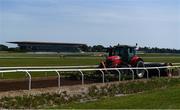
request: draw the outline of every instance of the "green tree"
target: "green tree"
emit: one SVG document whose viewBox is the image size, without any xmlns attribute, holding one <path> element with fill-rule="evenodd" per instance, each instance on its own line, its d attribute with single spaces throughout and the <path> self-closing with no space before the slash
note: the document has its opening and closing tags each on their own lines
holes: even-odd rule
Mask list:
<svg viewBox="0 0 180 110">
<path fill-rule="evenodd" d="M 101 45 L 96 45 L 92 47 L 92 51 L 95 52 L 104 52 L 105 47 Z"/>
<path fill-rule="evenodd" d="M 8 49 L 8 47 L 4 45 L 0 44 L 0 51 L 7 51 Z"/>
</svg>

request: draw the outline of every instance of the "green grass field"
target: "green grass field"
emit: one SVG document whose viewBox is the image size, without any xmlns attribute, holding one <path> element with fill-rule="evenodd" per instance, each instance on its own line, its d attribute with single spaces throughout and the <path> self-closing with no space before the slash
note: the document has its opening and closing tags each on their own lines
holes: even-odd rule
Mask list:
<svg viewBox="0 0 180 110">
<path fill-rule="evenodd" d="M 143 93 L 133 94 L 125 96 L 118 97 L 104 98 L 100 99 L 96 101 L 83 103 L 72 103 L 56 107 L 53 108 L 57 109 L 61 109 L 59 108 L 68 109 L 180 109 L 180 85 L 177 85 L 177 86 L 169 88 L 149 91 Z"/>
<path fill-rule="evenodd" d="M 105 59 L 105 57 L 84 56 L 69 56 L 61 57 L 60 55 L 54 54 L 34 54 L 16 53 L 0 53 L 0 67 L 23 66 L 63 66 L 80 65 L 98 65 L 100 62 L 101 61 Z M 179 63 L 180 61 L 180 55 L 174 54 L 141 54 L 143 55 L 138 55 L 142 57 L 145 62 L 164 62 Z"/>
<path fill-rule="evenodd" d="M 61 58 L 57 57 L 53 57 L 51 58 L 1 58 L 0 61 L 0 65 L 3 66 L 9 66 L 7 67 L 12 66 L 64 66 L 81 65 L 96 65 L 103 59 L 100 57 L 82 57 L 84 58 L 78 57 L 69 57 Z"/>
<path fill-rule="evenodd" d="M 83 55 L 81 56 L 79 55 L 75 56 L 69 55 L 62 57 L 61 55 L 55 54 L 34 54 L 18 53 L 14 53 L 0 52 L 0 67 L 8 67 L 27 66 L 65 66 L 84 65 L 98 65 L 101 61 L 105 59 L 105 57 L 100 57 Z M 180 61 L 180 55 L 176 54 L 142 54 L 138 56 L 141 56 L 145 62 L 166 62 L 179 63 Z M 26 74 L 22 73 L 18 73 L 14 74 L 10 73 L 6 73 L 3 78 L 5 79 L 10 78 L 24 78 Z M 47 76 L 45 75 L 47 74 L 38 73 L 32 74 L 33 77 L 38 77 Z M 51 76 L 55 75 L 57 74 L 48 74 L 46 75 Z M 1 80 L 1 76 L 0 78 Z"/>
<path fill-rule="evenodd" d="M 175 63 L 179 63 L 180 61 L 180 57 L 174 57 L 168 56 L 170 57 L 153 57 L 155 58 L 151 57 L 142 57 L 145 62 L 162 62 Z"/>
<path fill-rule="evenodd" d="M 105 58 L 99 57 L 69 57 L 61 58 L 57 57 L 53 57 L 51 58 L 0 58 L 0 66 L 2 67 L 25 66 L 64 66 L 81 65 L 97 65 Z M 149 57 L 151 58 L 146 57 L 144 58 L 143 58 L 145 62 L 164 62 L 179 63 L 180 61 L 180 57 L 173 57 L 163 58 L 165 57 L 159 58 L 155 58 Z"/>
<path fill-rule="evenodd" d="M 141 93 L 125 96 L 120 97 L 102 98 L 98 100 L 93 102 L 79 103 L 72 103 L 61 106 L 55 107 L 54 108 L 74 108 L 87 109 L 85 108 L 92 109 L 99 109 L 97 108 L 106 109 L 117 109 L 115 108 L 122 109 L 134 108 L 145 109 L 154 109 L 152 108 L 161 109 L 165 108 L 167 109 L 180 108 L 180 85 L 177 85 L 177 86 L 169 88 L 157 90 L 148 91 L 143 93 Z M 0 67 L 4 67 L 25 66 L 62 66 L 83 65 L 98 65 L 100 61 L 104 60 L 105 58 L 106 57 L 85 56 L 68 56 L 62 57 L 58 55 L 54 54 L 50 55 L 44 54 L 35 54 L 13 53 L 1 53 L 0 51 Z M 180 55 L 172 54 L 142 54 L 144 55 L 140 55 L 144 60 L 146 62 L 163 62 L 180 63 Z M 5 73 L 3 79 L 21 78 L 25 78 L 26 77 L 24 73 L 15 73 L 17 74 L 9 73 Z M 53 76 L 57 74 L 55 73 L 49 73 L 47 74 L 44 72 L 39 73 L 33 73 L 32 76 L 35 77 L 40 77 L 48 75 L 49 76 Z"/>
</svg>

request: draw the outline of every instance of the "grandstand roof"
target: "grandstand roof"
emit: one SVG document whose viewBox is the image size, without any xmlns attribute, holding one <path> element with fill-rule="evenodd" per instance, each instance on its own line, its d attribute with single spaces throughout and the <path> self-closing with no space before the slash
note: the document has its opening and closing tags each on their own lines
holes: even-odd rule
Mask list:
<svg viewBox="0 0 180 110">
<path fill-rule="evenodd" d="M 41 44 L 54 45 L 85 45 L 87 44 L 75 43 L 69 43 L 55 42 L 44 42 L 30 41 L 16 41 L 14 42 L 8 42 L 6 43 L 20 44 Z"/>
</svg>

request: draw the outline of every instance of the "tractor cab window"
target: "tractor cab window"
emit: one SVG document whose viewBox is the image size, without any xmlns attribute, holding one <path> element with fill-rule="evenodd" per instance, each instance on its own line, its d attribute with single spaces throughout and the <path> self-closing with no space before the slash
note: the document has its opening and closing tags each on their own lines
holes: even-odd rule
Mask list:
<svg viewBox="0 0 180 110">
<path fill-rule="evenodd" d="M 129 48 L 129 53 L 133 53 L 133 49 L 131 48 Z"/>
<path fill-rule="evenodd" d="M 128 54 L 129 58 L 128 58 L 130 61 L 131 57 L 133 57 L 135 55 L 135 51 L 134 48 L 129 48 L 128 50 Z"/>
<path fill-rule="evenodd" d="M 123 49 L 113 48 L 114 49 L 109 49 L 109 56 L 122 56 L 124 53 Z"/>
<path fill-rule="evenodd" d="M 115 49 L 114 52 L 114 56 L 121 56 L 122 52 L 121 50 Z"/>
<path fill-rule="evenodd" d="M 107 51 L 109 51 L 109 56 L 112 56 L 113 54 L 113 49 L 111 48 Z"/>
</svg>

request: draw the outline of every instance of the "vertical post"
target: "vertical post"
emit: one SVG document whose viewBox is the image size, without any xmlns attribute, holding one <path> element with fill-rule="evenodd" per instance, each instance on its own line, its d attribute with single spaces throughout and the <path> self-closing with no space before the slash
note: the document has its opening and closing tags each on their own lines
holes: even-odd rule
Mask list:
<svg viewBox="0 0 180 110">
<path fill-rule="evenodd" d="M 134 72 L 130 67 L 130 71 L 132 72 L 132 80 L 136 79 L 133 77 L 135 77 Z"/>
<path fill-rule="evenodd" d="M 157 66 L 156 68 L 158 71 L 159 78 L 161 75 L 160 74 L 160 70 Z"/>
<path fill-rule="evenodd" d="M 56 69 L 56 72 L 58 76 L 58 86 L 60 89 L 60 74 Z"/>
<path fill-rule="evenodd" d="M 82 77 L 82 85 L 84 85 L 84 75 L 82 71 L 80 70 L 78 71 L 81 73 Z"/>
<path fill-rule="evenodd" d="M 104 79 L 104 73 L 100 68 L 100 70 L 102 74 L 102 78 L 103 84 L 105 82 Z"/>
<path fill-rule="evenodd" d="M 145 72 L 146 70 L 147 75 L 147 79 L 149 79 L 149 72 L 147 68 L 144 68 Z"/>
<path fill-rule="evenodd" d="M 119 81 L 121 81 L 121 72 L 117 69 L 115 70 L 118 72 L 119 76 Z"/>
<path fill-rule="evenodd" d="M 31 75 L 27 70 L 26 73 L 28 75 L 29 79 L 29 85 L 28 89 L 31 90 Z"/>
</svg>

